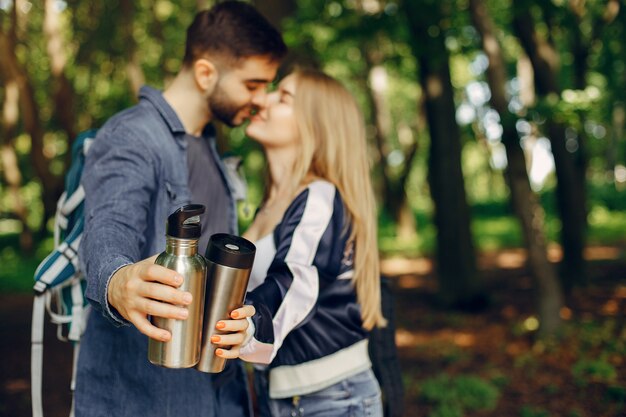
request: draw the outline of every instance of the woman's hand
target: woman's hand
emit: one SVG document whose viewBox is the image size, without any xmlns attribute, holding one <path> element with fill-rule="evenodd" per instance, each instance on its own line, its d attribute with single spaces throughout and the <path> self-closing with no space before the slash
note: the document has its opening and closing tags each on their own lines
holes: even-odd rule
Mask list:
<svg viewBox="0 0 626 417">
<path fill-rule="evenodd" d="M 248 318 L 252 317 L 255 313 L 255 308 L 249 304 L 232 311 L 230 316 L 233 320 L 221 320 L 217 322 L 215 328 L 221 332 L 220 334 L 215 334 L 211 336 L 211 342 L 219 347 L 215 352 L 216 356 L 227 359 L 237 358 L 242 344 L 246 338 L 246 332 L 249 326 Z"/>
</svg>

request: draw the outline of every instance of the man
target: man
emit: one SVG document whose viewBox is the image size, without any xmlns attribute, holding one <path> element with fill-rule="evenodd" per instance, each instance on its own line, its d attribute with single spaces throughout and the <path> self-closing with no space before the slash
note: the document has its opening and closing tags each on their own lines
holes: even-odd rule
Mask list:
<svg viewBox="0 0 626 417">
<path fill-rule="evenodd" d="M 226 171 L 217 154 L 211 121 L 216 119 L 231 126 L 240 125 L 264 102 L 267 84 L 272 81 L 287 50 L 280 35 L 252 6 L 228 0 L 198 14 L 188 29 L 185 54 L 181 71 L 163 93 L 148 87 L 141 88 L 139 104 L 114 116 L 100 129 L 87 157 L 83 178 L 86 195 L 84 233 L 80 248 L 81 263 L 88 279 L 86 294 L 96 311 L 92 313 L 82 343 L 78 362 L 75 401 L 75 416 L 250 416 L 250 404 L 242 365 L 231 360 L 231 378 L 221 374 L 216 378 L 193 369 L 175 370 L 151 365 L 147 358 L 148 337 L 163 341 L 170 340 L 169 332 L 151 325 L 147 315 L 184 320 L 191 294 L 178 290 L 181 277 L 173 271 L 154 264 L 154 256 L 165 248 L 165 223 L 167 216 L 180 206 L 191 202 L 205 204 L 208 210 L 202 217 L 203 234 L 199 248 L 203 252 L 210 235 L 219 232 L 237 233 L 235 204 Z M 234 332 L 222 338 L 223 357 L 236 357 L 247 326 L 247 317 L 254 315 L 254 308 L 246 306 L 231 314 L 227 330 Z"/>
</svg>

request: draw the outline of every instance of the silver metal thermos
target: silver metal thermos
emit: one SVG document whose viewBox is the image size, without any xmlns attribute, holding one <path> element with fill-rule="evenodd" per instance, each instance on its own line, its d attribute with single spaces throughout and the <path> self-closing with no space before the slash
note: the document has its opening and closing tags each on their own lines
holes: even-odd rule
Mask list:
<svg viewBox="0 0 626 417">
<path fill-rule="evenodd" d="M 226 360 L 215 355 L 215 350 L 219 347 L 210 341 L 211 336 L 222 334 L 215 327 L 217 322 L 223 319 L 229 319 L 230 312 L 242 306 L 244 299 L 256 251 L 255 245 L 244 238 L 228 234 L 221 233 L 212 235 L 207 246 L 205 256 L 207 263 L 207 280 L 206 303 L 202 340 L 201 357 L 195 368 L 203 372 L 214 373 L 220 372 L 225 368 Z"/>
<path fill-rule="evenodd" d="M 192 303 L 186 307 L 189 313 L 187 320 L 169 319 L 158 317 L 151 317 L 151 321 L 155 326 L 170 331 L 172 336 L 169 342 L 165 342 L 149 339 L 148 353 L 149 361 L 154 364 L 169 368 L 188 368 L 196 365 L 200 357 L 201 340 L 205 301 L 206 275 L 206 263 L 203 256 L 198 253 L 198 241 L 201 235 L 200 214 L 204 213 L 205 206 L 197 204 L 183 206 L 170 215 L 167 220 L 166 247 L 165 251 L 158 256 L 155 263 L 176 271 L 182 275 L 184 280 L 179 289 L 191 293 L 193 298 Z"/>
</svg>

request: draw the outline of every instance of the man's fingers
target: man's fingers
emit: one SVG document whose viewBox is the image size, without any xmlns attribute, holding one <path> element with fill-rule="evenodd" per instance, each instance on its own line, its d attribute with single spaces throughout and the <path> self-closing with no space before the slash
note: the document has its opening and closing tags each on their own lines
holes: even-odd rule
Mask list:
<svg viewBox="0 0 626 417">
<path fill-rule="evenodd" d="M 140 314 L 131 314 L 130 320 L 140 332 L 149 337 L 158 341 L 168 342 L 171 338 L 171 335 L 169 331 L 159 328 L 155 326 L 145 317 Z"/>
<path fill-rule="evenodd" d="M 139 275 L 142 280 L 152 282 L 158 282 L 177 288 L 183 283 L 183 276 L 178 273 L 177 272 L 159 265 L 147 263 L 141 263 Z"/>
<path fill-rule="evenodd" d="M 152 282 L 143 282 L 137 292 L 143 297 L 164 302 L 175 305 L 189 305 L 194 300 L 191 293 L 182 291 L 163 284 Z"/>
<path fill-rule="evenodd" d="M 187 319 L 189 313 L 187 309 L 183 307 L 180 307 L 150 299 L 145 298 L 141 300 L 141 306 L 139 306 L 138 310 L 148 315 L 157 317 L 178 319 L 182 320 Z"/>
</svg>

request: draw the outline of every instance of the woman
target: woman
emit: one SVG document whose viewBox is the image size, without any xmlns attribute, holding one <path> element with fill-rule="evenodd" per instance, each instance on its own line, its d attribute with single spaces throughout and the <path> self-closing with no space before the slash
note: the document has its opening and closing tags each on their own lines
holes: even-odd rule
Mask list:
<svg viewBox="0 0 626 417">
<path fill-rule="evenodd" d="M 382 416 L 380 389 L 371 369 L 367 345 L 367 331 L 386 322 L 381 313 L 375 206 L 366 153 L 365 130 L 361 114 L 353 97 L 341 84 L 323 73 L 301 70 L 286 76 L 275 92 L 269 94 L 267 106 L 252 119 L 245 133 L 263 146 L 269 166 L 269 184 L 264 201 L 245 237 L 257 244 L 257 253 L 246 300 L 256 308 L 257 314 L 253 317 L 254 335 L 241 347 L 240 358 L 255 363 L 268 364 L 269 388 L 259 394 L 261 403 L 268 402 L 270 411 L 264 411 L 263 416 Z"/>
</svg>

